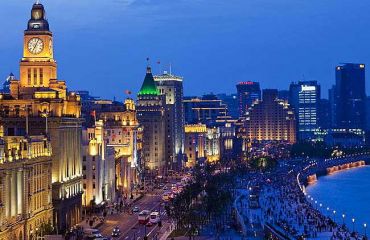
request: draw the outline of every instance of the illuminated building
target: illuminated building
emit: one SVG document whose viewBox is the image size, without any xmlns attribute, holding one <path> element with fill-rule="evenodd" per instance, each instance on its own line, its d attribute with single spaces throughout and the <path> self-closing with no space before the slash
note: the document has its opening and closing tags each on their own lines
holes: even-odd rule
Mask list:
<svg viewBox="0 0 370 240">
<path fill-rule="evenodd" d="M 141 132 L 138 121 L 135 103 L 133 99 L 127 98 L 124 103 L 114 102 L 111 104 L 102 104 L 99 111 L 97 113 L 97 117 L 104 122 L 105 134 L 105 140 L 108 148 L 113 148 L 116 162 L 115 168 L 116 180 L 116 187 L 122 193 L 126 194 L 126 196 L 132 192 L 134 185 L 139 184 L 139 174 L 142 173 L 142 168 L 140 160 L 141 158 L 141 143 L 139 140 Z"/>
<path fill-rule="evenodd" d="M 291 143 L 296 143 L 296 123 L 294 114 L 289 104 L 277 98 L 278 90 L 271 89 L 267 89 L 263 91 L 263 101 L 260 100 L 253 103 L 246 114 L 245 121 L 245 133 L 250 141 L 285 141 Z"/>
<path fill-rule="evenodd" d="M 185 132 L 185 147 L 186 163 L 186 167 L 192 167 L 196 165 L 197 163 L 206 161 L 205 160 L 206 152 L 206 142 L 207 130 L 207 126 L 203 124 L 196 124 L 192 125 L 186 125 L 184 126 Z"/>
<path fill-rule="evenodd" d="M 227 106 L 219 99 L 213 94 L 209 94 L 202 97 L 203 98 L 195 97 L 185 97 L 183 101 L 185 112 L 185 120 L 186 124 L 196 124 L 201 123 L 210 126 L 214 125 L 218 118 L 228 116 L 227 110 Z"/>
<path fill-rule="evenodd" d="M 216 162 L 220 160 L 220 153 L 221 155 L 220 146 L 220 129 L 217 127 L 209 127 L 208 129 L 207 127 L 206 143 L 205 141 L 206 156 L 207 162 L 212 162 L 210 163 Z"/>
<path fill-rule="evenodd" d="M 40 234 L 39 229 L 46 225 L 52 226 L 53 216 L 51 178 L 52 162 L 51 157 L 52 151 L 50 142 L 47 137 L 43 135 L 35 136 L 3 136 L 1 131 L 0 145 L 0 239 L 35 239 L 36 235 Z"/>
<path fill-rule="evenodd" d="M 220 155 L 223 159 L 227 160 L 236 159 L 237 157 L 237 144 L 235 144 L 236 138 L 236 128 L 235 123 L 228 122 L 223 125 L 219 126 L 220 134 Z"/>
<path fill-rule="evenodd" d="M 335 100 L 336 106 L 336 120 L 337 128 L 352 129 L 364 129 L 365 125 L 366 116 L 365 107 L 366 96 L 365 87 L 365 64 L 360 64 L 346 63 L 336 67 L 336 96 Z"/>
<path fill-rule="evenodd" d="M 52 149 L 52 170 L 43 172 L 45 180 L 51 173 L 52 189 L 52 199 L 54 210 L 54 216 L 53 221 L 59 232 L 63 232 L 81 221 L 81 203 L 82 197 L 81 179 L 82 175 L 81 158 L 81 122 L 80 114 L 81 105 L 79 96 L 74 93 L 67 92 L 66 82 L 57 79 L 57 65 L 53 55 L 53 36 L 49 29 L 49 25 L 45 17 L 45 11 L 43 5 L 37 3 L 32 6 L 31 16 L 24 34 L 24 43 L 23 56 L 20 63 L 20 80 L 10 79 L 10 93 L 0 95 L 0 123 L 4 128 L 4 137 L 30 135 L 38 135 L 43 132 L 50 138 Z"/>
<path fill-rule="evenodd" d="M 315 132 L 317 132 L 319 125 L 319 116 L 320 92 L 320 85 L 317 84 L 317 81 L 300 81 L 297 83 L 291 83 L 290 85 L 289 102 L 292 107 L 296 117 L 297 123 L 298 138 L 301 140 L 310 139 L 314 139 Z"/>
<path fill-rule="evenodd" d="M 185 125 L 185 153 L 187 161 L 186 162 L 186 167 L 194 167 L 197 163 L 212 162 L 216 162 L 220 160 L 220 132 L 219 128 L 215 127 L 210 128 L 203 124 L 192 124 L 188 125 Z"/>
<path fill-rule="evenodd" d="M 165 96 L 160 94 L 153 77 L 152 72 L 150 67 L 147 67 L 146 75 L 141 88 L 138 94 L 137 107 L 137 117 L 140 124 L 143 128 L 143 135 L 142 139 L 143 143 L 142 148 L 142 152 L 143 164 L 146 176 L 152 176 L 165 175 L 167 171 L 166 151 L 166 125 L 167 121 Z"/>
<path fill-rule="evenodd" d="M 115 198 L 115 162 L 114 149 L 107 147 L 104 134 L 105 130 L 103 121 L 102 120 L 96 121 L 94 125 L 83 129 L 82 135 L 83 151 L 82 163 L 83 177 L 83 187 L 84 191 L 83 198 L 83 207 L 89 207 L 98 206 L 103 203 L 108 202 L 114 202 Z"/>
<path fill-rule="evenodd" d="M 241 117 L 245 115 L 248 109 L 253 103 L 254 102 L 261 99 L 261 93 L 260 84 L 257 82 L 248 81 L 246 82 L 241 82 L 237 84 L 237 91 L 239 106 L 239 116 Z"/>
<path fill-rule="evenodd" d="M 183 78 L 165 72 L 161 75 L 153 76 L 160 94 L 165 96 L 167 120 L 166 126 L 167 130 L 166 143 L 166 149 L 165 151 L 169 169 L 173 170 L 177 170 L 181 169 L 182 165 L 183 156 L 184 148 L 184 107 L 182 102 L 183 98 Z"/>
</svg>

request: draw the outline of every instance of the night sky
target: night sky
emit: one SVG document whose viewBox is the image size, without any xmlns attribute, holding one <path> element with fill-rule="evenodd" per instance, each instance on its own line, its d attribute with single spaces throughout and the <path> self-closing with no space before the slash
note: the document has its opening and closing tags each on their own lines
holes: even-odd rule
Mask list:
<svg viewBox="0 0 370 240">
<path fill-rule="evenodd" d="M 210 92 L 219 93 L 223 92 L 230 93 L 236 92 L 235 84 L 240 81 L 259 81 L 262 88 L 288 89 L 290 81 L 307 80 L 318 80 L 323 88 L 322 95 L 327 96 L 327 89 L 335 82 L 334 69 L 339 62 L 361 62 L 370 65 L 370 0 L 136 0 L 43 0 L 51 28 L 54 34 L 55 55 L 59 68 L 59 79 L 66 80 L 70 90 L 89 90 L 93 95 L 109 98 L 123 99 L 125 90 L 131 90 L 135 93 L 139 90 L 145 74 L 146 58 L 150 56 L 154 73 L 159 73 L 160 67 L 155 63 L 160 59 L 162 69 L 166 69 L 172 63 L 173 73 L 184 77 L 185 95 L 199 95 Z M 0 42 L 0 78 L 5 79 L 9 72 L 14 72 L 18 78 L 18 66 L 22 53 L 23 31 L 29 18 L 33 0 L 3 0 L 1 4 L 2 28 Z M 370 93 L 370 81 L 367 81 L 367 92 Z"/>
</svg>

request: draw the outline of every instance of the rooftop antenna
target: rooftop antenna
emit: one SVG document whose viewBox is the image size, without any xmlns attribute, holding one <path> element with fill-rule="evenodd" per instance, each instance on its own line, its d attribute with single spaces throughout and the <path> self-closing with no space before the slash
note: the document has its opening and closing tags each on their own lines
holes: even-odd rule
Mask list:
<svg viewBox="0 0 370 240">
<path fill-rule="evenodd" d="M 305 76 L 306 75 L 302 74 L 302 81 L 305 81 Z"/>
<path fill-rule="evenodd" d="M 36 4 L 40 4 L 40 0 L 36 0 Z"/>
<path fill-rule="evenodd" d="M 172 75 L 172 63 L 170 63 L 169 66 L 170 70 L 169 68 L 170 72 L 170 75 Z"/>
<path fill-rule="evenodd" d="M 148 57 L 146 58 L 147 64 L 148 68 L 150 65 L 150 58 Z"/>
<path fill-rule="evenodd" d="M 160 76 L 162 73 L 161 65 L 161 61 L 159 60 L 157 61 L 159 74 Z"/>
</svg>

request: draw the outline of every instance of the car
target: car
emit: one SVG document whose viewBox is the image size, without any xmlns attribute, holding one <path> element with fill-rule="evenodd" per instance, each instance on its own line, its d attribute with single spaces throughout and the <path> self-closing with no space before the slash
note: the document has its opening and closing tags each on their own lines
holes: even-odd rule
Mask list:
<svg viewBox="0 0 370 240">
<path fill-rule="evenodd" d="M 90 240 L 104 239 L 104 237 L 100 234 L 90 234 L 92 235 L 88 235 L 85 239 Z"/>
<path fill-rule="evenodd" d="M 144 210 L 140 212 L 138 216 L 138 221 L 139 223 L 144 225 L 148 223 L 149 221 L 150 215 L 150 211 L 148 210 Z"/>
<path fill-rule="evenodd" d="M 152 227 L 154 224 L 153 223 L 149 221 L 149 222 L 146 223 L 147 228 L 148 227 Z"/>
<path fill-rule="evenodd" d="M 121 232 L 118 226 L 116 226 L 115 228 L 114 226 L 111 236 L 114 237 L 119 237 L 121 233 Z"/>
<path fill-rule="evenodd" d="M 138 207 L 136 206 L 131 210 L 136 213 L 140 211 Z"/>
<path fill-rule="evenodd" d="M 149 222 L 153 224 L 157 224 L 160 220 L 160 213 L 158 211 L 154 211 L 156 212 L 152 212 L 150 215 L 150 219 Z"/>
</svg>

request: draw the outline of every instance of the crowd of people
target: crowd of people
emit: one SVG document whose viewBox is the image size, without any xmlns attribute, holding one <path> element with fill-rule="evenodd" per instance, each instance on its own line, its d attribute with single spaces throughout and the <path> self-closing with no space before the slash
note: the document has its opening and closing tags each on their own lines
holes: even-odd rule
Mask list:
<svg viewBox="0 0 370 240">
<path fill-rule="evenodd" d="M 333 221 L 330 216 L 325 215 L 320 210 L 316 203 L 307 198 L 298 181 L 297 174 L 301 172 L 301 179 L 306 177 L 316 171 L 320 171 L 324 170 L 328 167 L 346 163 L 357 158 L 345 159 L 317 160 L 307 160 L 298 165 L 288 165 L 290 164 L 281 165 L 277 171 L 262 174 L 259 183 L 261 190 L 259 198 L 263 222 L 275 227 L 277 231 L 282 232 L 289 238 L 294 239 L 336 239 L 340 240 L 355 239 L 367 239 L 366 235 L 361 237 L 359 233 L 350 231 L 344 224 L 339 224 Z"/>
</svg>

